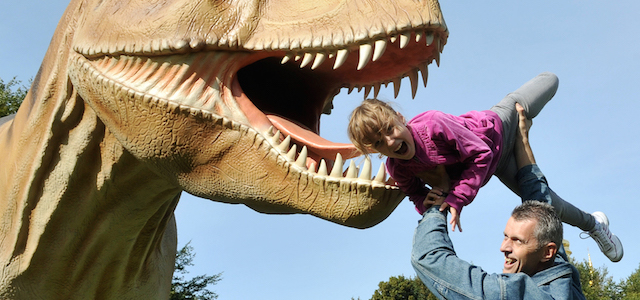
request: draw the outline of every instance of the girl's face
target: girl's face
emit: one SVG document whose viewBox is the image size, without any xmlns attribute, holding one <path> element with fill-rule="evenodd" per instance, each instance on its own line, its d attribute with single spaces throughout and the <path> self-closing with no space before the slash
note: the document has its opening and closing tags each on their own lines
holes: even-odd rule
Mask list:
<svg viewBox="0 0 640 300">
<path fill-rule="evenodd" d="M 399 119 L 395 124 L 383 130 L 381 138 L 378 140 L 373 142 L 371 147 L 379 153 L 388 157 L 406 160 L 413 158 L 415 154 L 415 143 L 410 131 Z"/>
</svg>

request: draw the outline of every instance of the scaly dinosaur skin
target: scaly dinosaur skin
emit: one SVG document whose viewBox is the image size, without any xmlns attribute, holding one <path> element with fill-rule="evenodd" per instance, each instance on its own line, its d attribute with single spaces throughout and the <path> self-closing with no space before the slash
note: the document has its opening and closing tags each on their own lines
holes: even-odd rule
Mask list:
<svg viewBox="0 0 640 300">
<path fill-rule="evenodd" d="M 343 225 L 360 228 L 372 227 L 386 218 L 404 196 L 396 187 L 385 182 L 383 171 L 372 180 L 368 160 L 359 176 L 354 165 L 343 176 L 342 159 L 359 155 L 350 144 L 335 144 L 318 137 L 320 114 L 331 109 L 333 96 L 343 87 L 379 91 L 380 85 L 392 82 L 398 90 L 400 77 L 410 76 L 414 95 L 420 70 L 426 85 L 427 65 L 438 58 L 448 34 L 437 0 L 325 1 L 274 0 L 266 1 L 232 0 L 221 1 L 73 0 L 62 17 L 41 67 L 18 114 L 0 126 L 0 242 L 0 299 L 168 299 L 176 248 L 176 231 L 173 213 L 182 191 L 216 201 L 244 204 L 263 213 L 306 213 Z"/>
</svg>

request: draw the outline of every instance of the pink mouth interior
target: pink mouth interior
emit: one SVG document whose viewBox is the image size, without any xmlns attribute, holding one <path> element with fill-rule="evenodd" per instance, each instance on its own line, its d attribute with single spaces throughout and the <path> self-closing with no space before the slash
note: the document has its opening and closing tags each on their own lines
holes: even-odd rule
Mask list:
<svg viewBox="0 0 640 300">
<path fill-rule="evenodd" d="M 308 153 L 307 166 L 314 162 L 318 166 L 321 159 L 325 159 L 328 167 L 331 167 L 336 156 L 339 152 L 344 160 L 361 155 L 354 145 L 349 143 L 335 143 L 321 137 L 312 131 L 294 121 L 285 118 L 277 115 L 269 114 L 268 115 L 259 110 L 244 93 L 237 79 L 232 83 L 232 93 L 235 99 L 253 127 L 264 132 L 272 126 L 283 134 L 282 139 L 287 135 L 291 136 L 292 141 L 298 145 L 298 152 L 302 147 L 306 145 Z"/>
<path fill-rule="evenodd" d="M 404 142 L 402 142 L 400 149 L 397 151 L 395 152 L 400 155 L 404 155 L 407 151 L 408 147 L 406 143 Z"/>
</svg>

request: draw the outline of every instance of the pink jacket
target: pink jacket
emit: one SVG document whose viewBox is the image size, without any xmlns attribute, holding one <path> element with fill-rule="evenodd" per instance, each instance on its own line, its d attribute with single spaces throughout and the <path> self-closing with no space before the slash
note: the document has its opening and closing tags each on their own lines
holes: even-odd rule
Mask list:
<svg viewBox="0 0 640 300">
<path fill-rule="evenodd" d="M 415 141 L 416 153 L 412 159 L 407 160 L 388 158 L 386 162 L 387 170 L 391 176 L 414 203 L 418 212 L 423 213 L 427 210 L 423 205 L 423 201 L 430 190 L 420 178 L 416 177 L 417 174 L 433 169 L 438 165 L 444 165 L 446 171 L 450 178 L 450 191 L 445 201 L 460 213 L 463 207 L 472 202 L 480 188 L 487 183 L 495 171 L 501 155 L 502 143 L 502 123 L 498 115 L 491 111 L 472 111 L 460 116 L 455 116 L 438 111 L 428 111 L 418 115 L 409 121 L 407 125 Z"/>
</svg>

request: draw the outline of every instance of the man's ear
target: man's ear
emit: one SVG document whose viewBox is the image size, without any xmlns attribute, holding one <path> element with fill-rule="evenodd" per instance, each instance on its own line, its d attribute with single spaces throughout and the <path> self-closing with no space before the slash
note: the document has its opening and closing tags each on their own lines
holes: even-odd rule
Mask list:
<svg viewBox="0 0 640 300">
<path fill-rule="evenodd" d="M 402 114 L 398 112 L 396 112 L 401 122 L 401 123 L 406 124 L 406 120 Z"/>
<path fill-rule="evenodd" d="M 550 242 L 543 246 L 543 255 L 541 261 L 542 262 L 547 262 L 554 259 L 555 256 L 558 250 L 556 243 L 552 242 Z"/>
</svg>

